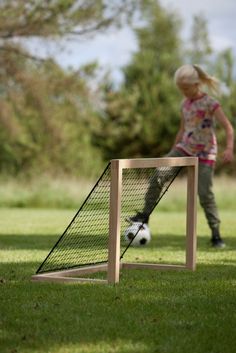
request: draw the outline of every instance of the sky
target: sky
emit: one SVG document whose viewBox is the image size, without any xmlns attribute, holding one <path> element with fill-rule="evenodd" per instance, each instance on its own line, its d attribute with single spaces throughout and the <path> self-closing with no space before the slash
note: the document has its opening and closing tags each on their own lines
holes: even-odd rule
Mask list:
<svg viewBox="0 0 236 353">
<path fill-rule="evenodd" d="M 63 42 L 40 42 L 40 55 L 43 57 L 48 55 L 53 56 L 60 65 L 66 68 L 70 66 L 76 69 L 83 64 L 96 60 L 105 68 L 111 71 L 113 78 L 118 81 L 122 79 L 120 68 L 127 64 L 131 58 L 132 54 L 137 48 L 137 43 L 134 33 L 128 28 L 123 28 L 120 30 L 111 30 L 103 34 L 99 34 L 95 38 L 87 40 L 70 39 Z M 183 20 L 183 25 L 181 35 L 183 39 L 187 39 L 190 34 L 193 16 L 196 14 L 203 13 L 208 22 L 208 27 L 210 39 L 214 49 L 221 50 L 232 46 L 236 57 L 236 0 L 160 0 L 161 5 L 168 9 L 175 10 Z M 38 45 L 37 40 L 34 44 L 32 41 L 30 45 L 33 52 Z"/>
</svg>

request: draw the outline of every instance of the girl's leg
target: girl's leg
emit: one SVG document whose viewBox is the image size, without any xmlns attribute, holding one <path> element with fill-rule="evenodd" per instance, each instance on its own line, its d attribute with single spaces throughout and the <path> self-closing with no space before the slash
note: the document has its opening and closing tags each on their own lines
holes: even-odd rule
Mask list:
<svg viewBox="0 0 236 353">
<path fill-rule="evenodd" d="M 209 226 L 212 232 L 212 237 L 211 241 L 214 246 L 222 247 L 224 244 L 220 236 L 219 228 L 220 220 L 213 190 L 213 180 L 214 170 L 212 167 L 202 163 L 199 163 L 198 187 L 198 192 L 200 203 L 203 209 Z"/>
<path fill-rule="evenodd" d="M 139 212 L 134 216 L 130 218 L 133 221 L 139 221 L 143 222 L 148 223 L 149 217 L 149 216 L 153 210 L 154 209 L 159 197 L 160 197 L 164 184 L 172 179 L 174 176 L 178 167 L 171 167 L 167 172 L 166 169 L 157 168 L 150 180 L 149 185 L 147 192 L 145 196 L 145 203 L 142 212 Z M 164 157 L 181 157 L 186 156 L 185 154 L 178 150 L 173 149 Z"/>
</svg>

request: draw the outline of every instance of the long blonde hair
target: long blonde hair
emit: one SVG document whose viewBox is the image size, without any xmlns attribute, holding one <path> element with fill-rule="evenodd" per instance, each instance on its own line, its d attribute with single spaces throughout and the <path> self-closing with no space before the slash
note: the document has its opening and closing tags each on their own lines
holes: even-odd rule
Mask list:
<svg viewBox="0 0 236 353">
<path fill-rule="evenodd" d="M 180 83 L 193 84 L 197 83 L 200 85 L 206 85 L 211 92 L 217 95 L 219 95 L 220 91 L 220 83 L 218 79 L 213 76 L 211 76 L 207 73 L 199 66 L 195 64 L 193 65 L 189 65 L 187 64 L 182 66 L 176 71 L 174 76 L 174 80 L 176 84 Z"/>
</svg>

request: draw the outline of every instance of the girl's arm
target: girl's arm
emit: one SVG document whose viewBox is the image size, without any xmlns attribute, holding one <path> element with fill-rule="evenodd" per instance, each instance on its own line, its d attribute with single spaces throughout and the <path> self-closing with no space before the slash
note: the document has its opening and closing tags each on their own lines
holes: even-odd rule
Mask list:
<svg viewBox="0 0 236 353">
<path fill-rule="evenodd" d="M 223 153 L 223 161 L 226 163 L 231 162 L 233 161 L 234 139 L 234 130 L 229 120 L 224 113 L 221 107 L 217 108 L 214 114 L 214 115 L 216 119 L 223 127 L 225 131 L 226 135 L 226 148 L 224 152 Z"/>
</svg>

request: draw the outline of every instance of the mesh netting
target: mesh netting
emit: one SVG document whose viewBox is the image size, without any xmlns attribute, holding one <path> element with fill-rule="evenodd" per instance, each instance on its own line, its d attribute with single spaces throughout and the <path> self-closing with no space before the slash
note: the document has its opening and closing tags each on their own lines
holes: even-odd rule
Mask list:
<svg viewBox="0 0 236 353">
<path fill-rule="evenodd" d="M 109 163 L 102 175 L 73 219 L 37 271 L 37 273 L 41 273 L 91 265 L 108 262 L 109 215 L 110 209 L 110 194 L 111 168 Z M 134 217 L 138 217 L 140 222 L 146 222 L 154 209 L 168 189 L 178 173 L 181 167 L 160 167 L 158 168 L 149 168 L 127 169 L 123 169 L 122 182 L 121 213 L 121 258 L 124 255 L 130 244 L 127 244 L 123 235 L 128 225 L 127 220 Z"/>
<path fill-rule="evenodd" d="M 127 169 L 123 169 L 122 182 L 121 214 L 121 257 L 123 257 L 133 240 L 132 240 L 127 244 L 124 234 L 129 224 L 128 220 L 137 221 L 141 223 L 147 223 L 151 214 L 167 191 L 178 174 L 182 167 L 160 167 L 158 168 L 149 168 Z M 138 231 L 133 233 L 136 237 L 138 235 Z"/>
</svg>

